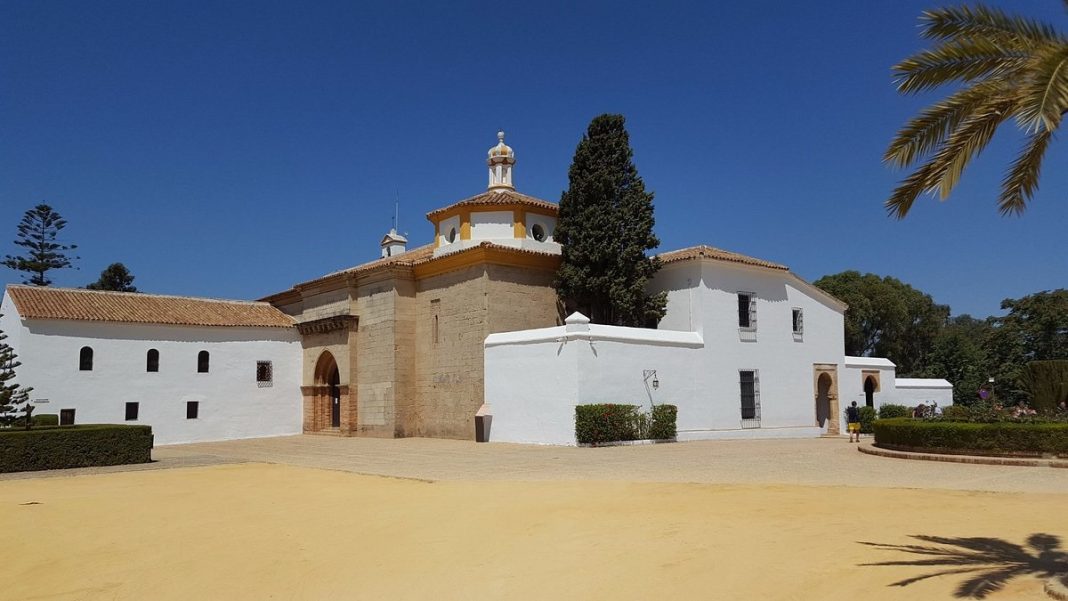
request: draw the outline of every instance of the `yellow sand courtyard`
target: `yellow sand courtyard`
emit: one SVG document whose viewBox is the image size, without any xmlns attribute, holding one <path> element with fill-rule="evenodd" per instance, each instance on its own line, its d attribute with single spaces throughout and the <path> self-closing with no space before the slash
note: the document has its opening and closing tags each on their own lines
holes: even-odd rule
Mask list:
<svg viewBox="0 0 1068 601">
<path fill-rule="evenodd" d="M 1028 540 L 1061 557 L 1066 495 L 863 487 L 601 481 L 418 481 L 286 465 L 244 463 L 236 464 L 0 481 L 0 531 L 4 550 L 2 599 L 304 599 L 857 599 L 949 599 L 970 580 L 1005 569 L 1006 565 L 984 565 L 978 571 L 928 578 L 900 587 L 892 583 L 938 572 L 938 567 L 915 565 L 870 566 L 878 562 L 923 560 L 927 557 L 870 545 L 928 545 L 969 554 L 953 541 L 975 537 L 995 539 L 1006 549 L 1019 544 L 1023 560 L 1040 552 Z M 1044 599 L 1042 579 L 1025 569 L 991 594 L 990 599 Z M 907 467 L 904 463 L 872 458 L 872 465 Z M 924 542 L 909 535 L 943 538 Z"/>
</svg>

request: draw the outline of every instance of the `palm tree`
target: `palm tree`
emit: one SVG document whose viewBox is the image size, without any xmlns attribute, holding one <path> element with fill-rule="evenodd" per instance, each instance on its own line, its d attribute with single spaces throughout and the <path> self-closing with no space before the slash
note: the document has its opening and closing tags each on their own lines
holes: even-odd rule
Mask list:
<svg viewBox="0 0 1068 601">
<path fill-rule="evenodd" d="M 1068 109 L 1068 38 L 1051 26 L 1026 18 L 1009 15 L 997 9 L 980 5 L 937 9 L 921 15 L 922 35 L 936 42 L 934 47 L 910 56 L 894 67 L 895 80 L 901 94 L 913 94 L 956 83 L 958 90 L 924 110 L 897 133 L 883 159 L 896 167 L 916 167 L 914 172 L 902 181 L 885 204 L 889 214 L 900 219 L 906 215 L 919 195 L 929 193 L 945 200 L 959 180 L 967 163 L 987 146 L 999 126 L 1012 117 L 1026 136 L 1024 146 L 1004 177 L 997 205 L 1001 214 L 1021 214 L 1037 189 L 1043 155 Z"/>
</svg>

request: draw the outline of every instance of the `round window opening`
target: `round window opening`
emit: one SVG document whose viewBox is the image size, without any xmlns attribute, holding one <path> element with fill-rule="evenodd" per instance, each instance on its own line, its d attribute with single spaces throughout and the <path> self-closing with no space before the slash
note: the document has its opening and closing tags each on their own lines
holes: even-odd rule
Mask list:
<svg viewBox="0 0 1068 601">
<path fill-rule="evenodd" d="M 538 224 L 532 225 L 532 235 L 535 240 L 540 242 L 544 242 L 547 236 L 545 230 L 542 225 Z"/>
<path fill-rule="evenodd" d="M 447 236 L 447 240 L 450 244 L 451 243 L 455 242 L 456 238 L 456 228 L 451 228 Z"/>
</svg>

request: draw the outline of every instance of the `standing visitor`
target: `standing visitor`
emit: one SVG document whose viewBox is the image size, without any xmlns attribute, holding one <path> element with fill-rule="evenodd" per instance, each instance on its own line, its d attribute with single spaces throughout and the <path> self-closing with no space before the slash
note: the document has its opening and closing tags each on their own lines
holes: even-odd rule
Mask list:
<svg viewBox="0 0 1068 601">
<path fill-rule="evenodd" d="M 847 419 L 847 430 L 850 437 L 849 441 L 850 443 L 854 442 L 854 433 L 856 437 L 855 440 L 859 444 L 860 432 L 860 412 L 858 407 L 856 401 L 853 401 L 850 407 L 848 407 L 846 411 Z"/>
</svg>

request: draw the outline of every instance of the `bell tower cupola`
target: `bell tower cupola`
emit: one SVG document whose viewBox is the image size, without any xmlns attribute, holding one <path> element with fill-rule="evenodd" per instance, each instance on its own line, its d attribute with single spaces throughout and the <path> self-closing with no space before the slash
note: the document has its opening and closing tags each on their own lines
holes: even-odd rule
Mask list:
<svg viewBox="0 0 1068 601">
<path fill-rule="evenodd" d="M 512 171 L 515 161 L 513 149 L 504 143 L 504 130 L 498 132 L 498 144 L 489 150 L 487 162 L 489 173 L 489 182 L 488 189 L 495 191 L 514 190 Z"/>
</svg>

